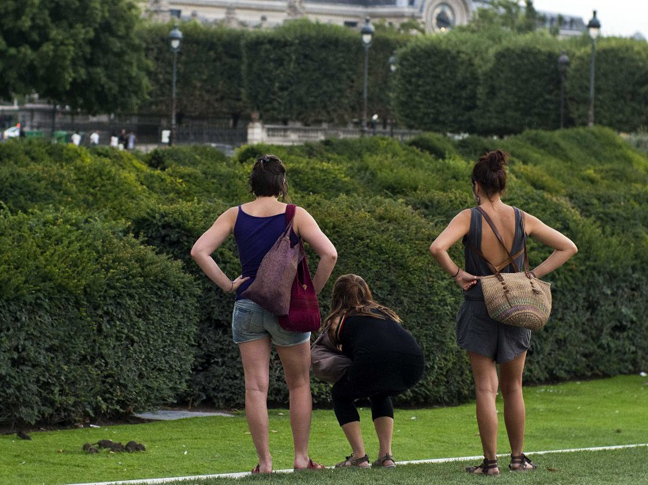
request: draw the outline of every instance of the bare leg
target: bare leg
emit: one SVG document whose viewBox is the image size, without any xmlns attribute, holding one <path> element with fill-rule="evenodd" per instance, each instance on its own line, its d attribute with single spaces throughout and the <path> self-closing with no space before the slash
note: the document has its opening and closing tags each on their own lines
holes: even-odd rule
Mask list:
<svg viewBox="0 0 648 485">
<path fill-rule="evenodd" d="M 294 468 L 306 468 L 309 462 L 308 445 L 311 421 L 312 403 L 312 397 L 310 387 L 310 341 L 305 343 L 289 347 L 277 347 L 277 351 L 283 365 L 286 382 L 289 390 L 290 410 L 290 419 L 295 451 Z"/>
<path fill-rule="evenodd" d="M 478 426 L 484 454 L 485 458 L 489 460 L 497 460 L 497 436 L 498 420 L 496 406 L 496 398 L 498 386 L 498 378 L 496 364 L 492 359 L 474 352 L 468 352 L 472 368 L 476 392 L 476 410 Z"/>
<path fill-rule="evenodd" d="M 522 382 L 523 369 L 525 364 L 526 351 L 513 360 L 500 365 L 500 380 L 501 388 L 504 404 L 504 417 L 512 455 L 517 456 L 523 454 L 525 424 L 525 405 L 523 397 Z"/>
<path fill-rule="evenodd" d="M 354 458 L 361 458 L 366 454 L 362 437 L 360 423 L 359 421 L 352 421 L 341 426 L 345 434 L 345 435 L 351 446 Z"/>
<path fill-rule="evenodd" d="M 374 424 L 379 442 L 379 453 L 378 458 L 384 457 L 387 454 L 392 455 L 392 442 L 394 419 L 386 416 L 385 417 L 375 418 Z M 389 466 L 394 463 L 392 460 L 388 460 L 384 463 Z"/>
<path fill-rule="evenodd" d="M 249 428 L 258 457 L 259 463 L 259 472 L 269 474 L 272 470 L 272 459 L 269 449 L 269 429 L 267 407 L 267 399 L 269 380 L 270 338 L 265 338 L 239 344 L 244 369 L 246 394 L 245 401 L 246 416 Z"/>
</svg>

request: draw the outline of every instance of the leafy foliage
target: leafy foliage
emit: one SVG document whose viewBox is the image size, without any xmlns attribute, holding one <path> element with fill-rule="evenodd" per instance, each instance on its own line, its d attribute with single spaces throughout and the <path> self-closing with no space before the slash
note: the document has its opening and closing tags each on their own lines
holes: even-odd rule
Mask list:
<svg viewBox="0 0 648 485">
<path fill-rule="evenodd" d="M 67 210 L 50 210 L 12 215 L 5 209 L 0 216 L 0 311 L 3 323 L 0 329 L 0 372 L 3 384 L 0 389 L 0 421 L 33 423 L 39 421 L 69 422 L 91 416 L 113 415 L 174 401 L 177 394 L 184 389 L 192 359 L 196 289 L 192 280 L 182 272 L 178 263 L 162 257 L 127 234 L 119 224 L 101 221 Z"/>
<path fill-rule="evenodd" d="M 247 111 L 247 106 L 243 100 L 242 85 L 242 42 L 248 31 L 231 29 L 206 27 L 196 23 L 185 23 L 181 26 L 183 37 L 177 67 L 177 112 L 185 115 L 197 117 L 231 117 L 234 123 Z M 138 32 L 140 39 L 146 46 L 146 55 L 151 64 L 147 74 L 151 82 L 151 88 L 148 101 L 144 103 L 140 110 L 142 112 L 166 115 L 171 112 L 170 97 L 173 57 L 169 47 L 168 36 L 172 26 L 163 24 L 147 23 Z"/>
<path fill-rule="evenodd" d="M 0 5 L 0 68 L 3 74 L 0 84 L 0 96 L 8 98 L 15 95 L 37 93 L 46 98 L 92 113 L 132 110 L 146 93 L 147 85 L 144 69 L 146 65 L 143 47 L 135 33 L 139 20 L 139 11 L 130 0 L 60 0 L 53 2 L 34 0 L 5 0 Z"/>
<path fill-rule="evenodd" d="M 244 394 L 241 363 L 229 332 L 233 300 L 211 284 L 189 257 L 191 245 L 225 209 L 251 198 L 245 181 L 256 155 L 273 152 L 286 163 L 292 201 L 308 209 L 338 249 L 339 261 L 319 301 L 325 314 L 333 280 L 342 273 L 358 273 L 368 281 L 377 300 L 395 309 L 426 352 L 425 378 L 412 390 L 397 399 L 401 405 L 456 404 L 472 396 L 472 382 L 465 354 L 455 345 L 454 318 L 463 296 L 427 253 L 430 243 L 456 213 L 473 203 L 469 184 L 472 161 L 488 149 L 501 148 L 512 153 L 507 200 L 567 234 L 580 248 L 577 256 L 547 278 L 553 284 L 554 310 L 547 328 L 533 336 L 525 380 L 534 383 L 632 373 L 648 366 L 644 290 L 648 282 L 643 270 L 648 262 L 648 157 L 606 128 L 579 128 L 554 132 L 534 130 L 501 140 L 472 136 L 456 141 L 439 134 L 424 134 L 405 144 L 379 137 L 280 147 L 261 145 L 244 147 L 230 160 L 211 148 L 183 147 L 160 150 L 139 158 L 111 149 L 91 150 L 18 139 L 0 145 L 0 198 L 4 207 L 0 224 L 0 312 L 7 321 L 1 328 L 0 370 L 11 385 L 2 390 L 2 419 L 43 420 L 71 419 L 84 414 L 117 413 L 142 404 L 157 404 L 175 398 L 197 403 L 206 400 L 220 407 L 242 407 Z M 231 238 L 213 254 L 219 265 L 231 276 L 241 272 L 235 245 Z M 272 357 L 270 401 L 285 405 L 288 396 L 277 357 Z M 314 403 L 325 407 L 330 401 L 329 386 L 313 381 Z M 550 250 L 530 240 L 529 247 L 532 266 L 548 255 Z M 139 344 L 143 355 L 150 350 L 153 361 L 140 361 L 129 349 Z M 70 376 L 52 368 L 50 362 L 63 362 Z M 450 249 L 454 259 L 463 260 L 460 244 Z M 173 358 L 160 365 L 155 359 L 164 352 Z M 317 256 L 307 247 L 312 268 Z M 182 349 L 182 356 L 169 349 L 174 345 Z M 21 398 L 21 392 L 31 396 L 31 404 Z"/>
<path fill-rule="evenodd" d="M 409 127 L 432 131 L 461 133 L 474 131 L 473 113 L 477 105 L 477 69 L 473 59 L 463 45 L 450 36 L 428 37 L 412 43 L 398 52 L 398 64 L 394 84 L 395 91 L 394 100 L 398 119 Z"/>
</svg>

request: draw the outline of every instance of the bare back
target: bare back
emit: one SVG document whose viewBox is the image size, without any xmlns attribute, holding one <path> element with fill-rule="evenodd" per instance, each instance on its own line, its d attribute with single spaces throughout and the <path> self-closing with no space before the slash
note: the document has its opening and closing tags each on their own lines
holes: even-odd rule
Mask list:
<svg viewBox="0 0 648 485">
<path fill-rule="evenodd" d="M 473 208 L 471 212 L 470 230 L 463 240 L 465 248 L 464 252 L 466 261 L 465 266 L 467 272 L 479 276 L 493 274 L 493 268 L 474 251 L 474 248 L 481 252 L 487 260 L 495 266 L 506 264 L 507 258 L 506 252 L 486 221 L 477 209 Z M 515 256 L 523 249 L 525 237 L 523 229 L 523 221 L 521 211 L 510 206 L 504 205 L 498 212 L 491 210 L 485 209 L 500 233 L 509 251 Z M 501 272 L 512 272 L 516 269 L 510 264 L 501 268 Z M 523 257 L 521 253 L 516 259 L 516 263 L 519 269 L 523 263 Z"/>
<path fill-rule="evenodd" d="M 516 234 L 516 218 L 515 209 L 505 204 L 499 211 L 495 211 L 490 207 L 482 206 L 482 209 L 488 214 L 500 233 L 508 250 L 514 255 L 516 251 L 512 250 Z M 490 262 L 498 266 L 507 261 L 508 257 L 505 250 L 486 221 L 482 219 L 481 244 L 481 251 Z"/>
</svg>

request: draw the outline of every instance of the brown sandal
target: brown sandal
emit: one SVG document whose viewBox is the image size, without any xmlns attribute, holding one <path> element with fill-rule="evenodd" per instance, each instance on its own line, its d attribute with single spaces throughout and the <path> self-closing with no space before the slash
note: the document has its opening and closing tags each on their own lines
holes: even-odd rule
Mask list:
<svg viewBox="0 0 648 485">
<path fill-rule="evenodd" d="M 487 460 L 485 457 L 480 465 L 466 467 L 466 472 L 468 473 L 482 475 L 500 475 L 500 470 L 498 466 L 498 460 Z"/>
<path fill-rule="evenodd" d="M 294 468 L 294 472 L 309 470 L 321 470 L 326 469 L 326 466 L 319 464 L 315 462 L 311 459 L 309 457 L 309 461 L 306 467 L 302 468 Z"/>
<path fill-rule="evenodd" d="M 351 455 L 347 456 L 345 460 L 335 465 L 335 468 L 355 467 L 360 468 L 368 468 L 370 467 L 368 455 L 366 454 L 362 457 L 355 458 L 352 453 Z"/>
<path fill-rule="evenodd" d="M 377 460 L 372 463 L 372 467 L 377 468 L 375 467 L 394 468 L 396 467 L 396 463 L 393 457 L 388 453 L 383 456 L 384 457 L 379 457 Z M 392 462 L 390 463 L 385 463 L 387 462 Z"/>
<path fill-rule="evenodd" d="M 509 465 L 509 470 L 516 472 L 521 472 L 532 471 L 536 469 L 537 465 L 528 458 L 525 454 L 522 454 L 517 456 L 511 455 L 511 461 Z"/>
</svg>

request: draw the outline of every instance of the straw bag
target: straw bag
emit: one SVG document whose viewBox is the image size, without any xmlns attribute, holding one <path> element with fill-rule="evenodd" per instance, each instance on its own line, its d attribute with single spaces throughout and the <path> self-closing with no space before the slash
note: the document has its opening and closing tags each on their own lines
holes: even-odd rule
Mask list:
<svg viewBox="0 0 648 485">
<path fill-rule="evenodd" d="M 290 308 L 292 287 L 296 276 L 298 264 L 304 253 L 301 243 L 292 246 L 290 238 L 296 206 L 291 204 L 287 206 L 285 215 L 286 227 L 284 231 L 264 257 L 261 262 L 254 281 L 241 295 L 242 298 L 250 299 L 272 314 L 280 316 L 289 314 Z"/>
<path fill-rule="evenodd" d="M 341 352 L 331 340 L 328 332 L 330 325 L 329 323 L 322 331 L 315 341 L 311 344 L 311 366 L 314 376 L 331 384 L 335 384 L 344 374 L 352 363 L 351 359 Z"/>
<path fill-rule="evenodd" d="M 544 327 L 551 313 L 552 299 L 550 284 L 540 280 L 530 273 L 526 245 L 526 236 L 524 240 L 524 271 L 520 272 L 514 258 L 508 250 L 499 232 L 488 215 L 482 208 L 476 208 L 483 216 L 506 251 L 508 258 L 503 264 L 496 267 L 485 258 L 481 252 L 471 245 L 471 248 L 496 271 L 493 275 L 481 277 L 480 281 L 488 314 L 492 319 L 509 325 L 526 328 L 532 330 L 539 330 Z M 516 273 L 499 273 L 502 268 L 508 266 L 509 263 L 513 265 Z M 522 229 L 524 229 L 524 212 L 522 212 Z"/>
</svg>

